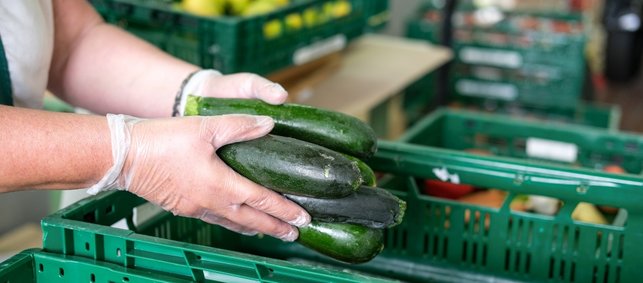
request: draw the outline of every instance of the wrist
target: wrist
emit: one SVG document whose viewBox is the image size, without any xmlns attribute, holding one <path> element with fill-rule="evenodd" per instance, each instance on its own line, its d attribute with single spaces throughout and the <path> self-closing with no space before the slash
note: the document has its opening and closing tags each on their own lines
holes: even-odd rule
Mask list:
<svg viewBox="0 0 643 283">
<path fill-rule="evenodd" d="M 131 142 L 130 123 L 135 119 L 128 116 L 108 114 L 107 119 L 110 134 L 110 138 L 112 158 L 112 166 L 107 169 L 106 172 L 100 180 L 92 186 L 87 189 L 88 193 L 93 195 L 103 191 L 115 189 L 126 189 L 119 186 L 119 179 L 123 170 L 124 165 L 129 152 Z"/>
<path fill-rule="evenodd" d="M 172 112 L 172 116 L 183 116 L 184 110 L 188 95 L 203 96 L 203 87 L 204 83 L 209 77 L 216 76 L 221 76 L 222 74 L 216 70 L 208 69 L 202 69 L 193 72 L 188 75 L 183 81 L 175 98 Z"/>
</svg>

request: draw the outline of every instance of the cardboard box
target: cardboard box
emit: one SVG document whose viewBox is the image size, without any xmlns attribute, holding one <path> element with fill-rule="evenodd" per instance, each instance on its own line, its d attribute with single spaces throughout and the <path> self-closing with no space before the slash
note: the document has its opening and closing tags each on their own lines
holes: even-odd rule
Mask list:
<svg viewBox="0 0 643 283">
<path fill-rule="evenodd" d="M 380 138 L 395 139 L 404 132 L 406 124 L 402 107 L 402 93 L 405 88 L 425 75 L 433 71 L 451 59 L 453 54 L 449 49 L 431 44 L 425 41 L 377 34 L 369 34 L 357 39 L 342 52 L 316 61 L 314 67 L 306 66 L 297 66 L 279 73 L 267 77 L 284 85 L 290 94 L 292 102 L 333 110 L 352 115 L 372 124 Z"/>
</svg>

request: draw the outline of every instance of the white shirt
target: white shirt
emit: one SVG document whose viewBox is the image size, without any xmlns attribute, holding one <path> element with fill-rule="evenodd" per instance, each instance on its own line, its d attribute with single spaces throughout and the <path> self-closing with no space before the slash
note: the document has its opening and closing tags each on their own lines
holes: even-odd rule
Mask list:
<svg viewBox="0 0 643 283">
<path fill-rule="evenodd" d="M 47 84 L 48 76 L 53 50 L 54 30 L 52 0 L 6 0 L 0 2 L 0 34 L 7 59 L 12 85 L 14 104 L 16 106 L 34 108 L 42 108 L 43 102 L 43 97 Z"/>
</svg>

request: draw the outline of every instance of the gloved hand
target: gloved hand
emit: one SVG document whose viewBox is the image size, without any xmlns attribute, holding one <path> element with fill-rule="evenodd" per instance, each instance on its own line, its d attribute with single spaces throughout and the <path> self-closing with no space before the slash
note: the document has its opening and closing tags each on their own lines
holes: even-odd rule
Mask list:
<svg viewBox="0 0 643 283">
<path fill-rule="evenodd" d="M 228 75 L 223 75 L 219 72 L 214 70 L 201 70 L 192 74 L 185 81 L 177 98 L 173 112 L 173 116 L 183 116 L 188 94 L 189 95 L 224 98 L 237 98 L 260 99 L 271 104 L 282 104 L 286 99 L 288 94 L 282 86 L 276 83 L 270 81 L 258 75 L 250 73 L 239 73 Z"/>
<path fill-rule="evenodd" d="M 146 120 L 118 115 L 107 115 L 112 138 L 112 146 L 114 165 L 102 180 L 88 191 L 90 193 L 116 187 L 126 188 L 131 192 L 161 206 L 177 215 L 197 218 L 207 222 L 220 225 L 234 231 L 249 235 L 263 233 L 288 241 L 294 241 L 298 236 L 298 230 L 287 223 L 297 226 L 307 225 L 311 217 L 301 208 L 284 197 L 243 177 L 227 166 L 216 154 L 216 150 L 226 144 L 257 138 L 267 134 L 274 125 L 272 119 L 264 116 L 230 115 L 207 117 L 188 117 Z"/>
</svg>

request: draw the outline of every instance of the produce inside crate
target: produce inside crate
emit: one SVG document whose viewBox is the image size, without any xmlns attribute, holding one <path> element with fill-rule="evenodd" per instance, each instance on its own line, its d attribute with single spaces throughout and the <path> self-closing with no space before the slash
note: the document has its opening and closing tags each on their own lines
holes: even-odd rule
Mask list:
<svg viewBox="0 0 643 283">
<path fill-rule="evenodd" d="M 225 275 L 244 280 L 271 282 L 360 282 L 393 279 L 415 282 L 495 282 L 499 280 L 543 282 L 628 282 L 638 278 L 638 264 L 643 258 L 639 248 L 643 226 L 640 202 L 642 179 L 632 175 L 617 175 L 580 169 L 541 164 L 529 164 L 521 161 L 408 144 L 381 141 L 376 156 L 368 162 L 372 168 L 383 175 L 379 184 L 407 202 L 408 206 L 404 222 L 385 232 L 385 250 L 378 256 L 366 264 L 348 265 L 337 262 L 294 243 L 286 243 L 267 236 L 243 236 L 197 220 L 173 216 L 166 212 L 156 212 L 146 219 L 133 215 L 136 207 L 146 204 L 144 200 L 122 191 L 110 192 L 81 201 L 43 220 L 44 248 L 47 252 L 79 256 L 127 267 L 128 271 L 149 271 L 183 280 L 200 280 L 211 274 Z M 495 188 L 506 193 L 507 197 L 499 208 L 491 208 L 423 195 L 418 184 L 423 179 L 440 179 L 437 171 L 458 177 L 460 182 L 486 188 Z M 601 225 L 572 221 L 571 212 L 581 202 L 617 207 L 628 212 L 627 220 L 617 224 Z M 557 198 L 565 202 L 558 214 L 551 216 L 512 211 L 508 205 L 519 194 L 532 194 Z M 109 227 L 120 220 L 127 222 L 132 231 Z M 135 210 L 141 215 L 143 207 Z"/>
<path fill-rule="evenodd" d="M 252 72 L 264 75 L 292 65 L 299 65 L 341 50 L 346 46 L 349 41 L 373 28 L 368 24 L 379 25 L 386 21 L 387 1 L 381 0 L 370 1 L 364 0 L 309 0 L 275 1 L 273 3 L 287 3 L 287 5 L 274 5 L 259 11 L 232 15 L 225 12 L 232 9 L 227 1 L 214 1 L 225 7 L 217 11 L 211 11 L 217 15 L 205 15 L 186 9 L 186 0 L 180 1 L 128 0 L 91 0 L 92 4 L 107 21 L 117 25 L 173 55 L 204 68 L 213 68 L 225 73 L 242 72 Z M 257 1 L 267 3 L 273 1 Z"/>
</svg>

